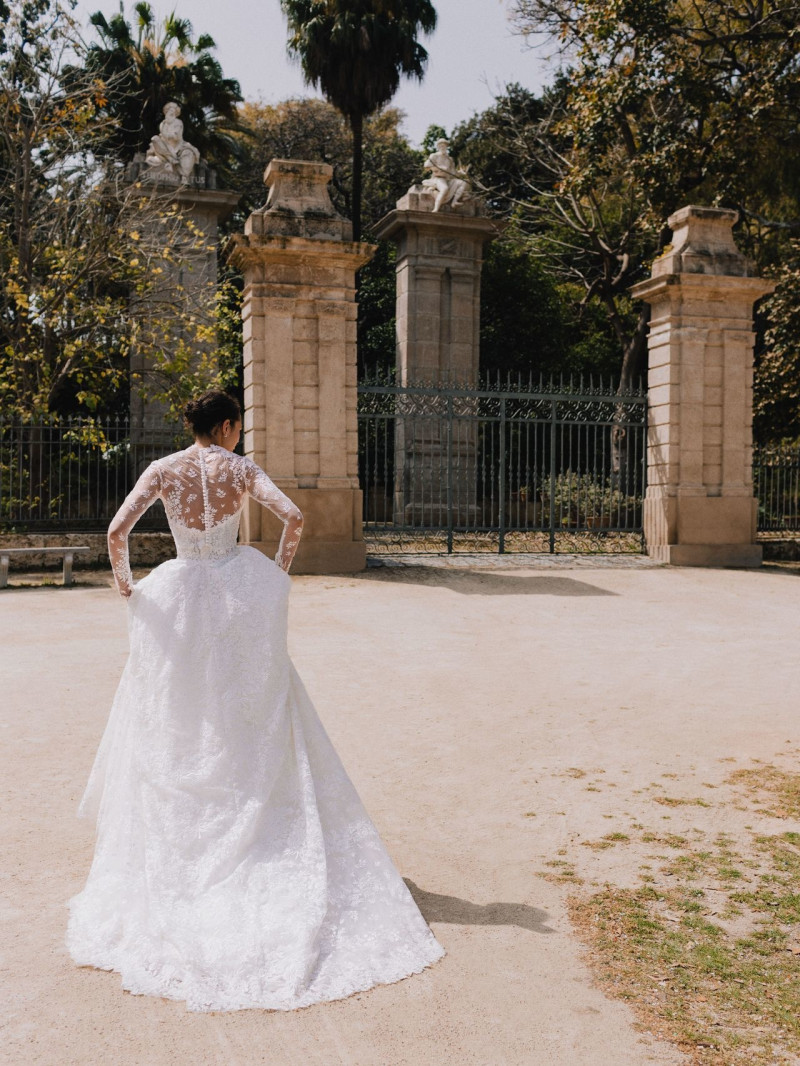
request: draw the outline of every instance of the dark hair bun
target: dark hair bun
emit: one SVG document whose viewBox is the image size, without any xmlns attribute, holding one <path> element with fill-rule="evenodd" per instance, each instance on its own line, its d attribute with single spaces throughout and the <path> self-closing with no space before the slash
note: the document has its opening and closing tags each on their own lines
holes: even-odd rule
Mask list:
<svg viewBox="0 0 800 1066">
<path fill-rule="evenodd" d="M 187 402 L 183 410 L 184 419 L 188 427 L 198 436 L 209 436 L 214 429 L 227 419 L 233 422 L 241 420 L 241 409 L 237 400 L 225 392 L 218 390 L 210 390 Z"/>
</svg>

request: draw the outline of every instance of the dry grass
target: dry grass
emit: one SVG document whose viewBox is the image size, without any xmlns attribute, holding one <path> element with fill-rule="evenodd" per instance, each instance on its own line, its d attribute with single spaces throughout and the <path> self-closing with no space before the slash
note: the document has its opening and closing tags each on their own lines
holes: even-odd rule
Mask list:
<svg viewBox="0 0 800 1066">
<path fill-rule="evenodd" d="M 661 796 L 656 796 L 653 801 L 663 806 L 672 807 L 686 806 L 689 805 L 704 807 L 711 807 L 710 803 L 700 798 L 684 798 Z"/>
<path fill-rule="evenodd" d="M 800 1055 L 800 832 L 745 831 L 734 840 L 731 835 L 693 830 L 694 840 L 683 834 L 656 834 L 637 823 L 640 832 L 632 838 L 617 832 L 582 845 L 599 855 L 620 842 L 635 849 L 647 845 L 668 848 L 669 854 L 646 857 L 660 861 L 658 868 L 641 865 L 636 887 L 608 885 L 592 895 L 573 895 L 568 902 L 571 918 L 588 950 L 588 959 L 598 982 L 608 993 L 630 1003 L 643 1027 L 678 1046 L 695 1066 L 798 1066 Z M 800 775 L 763 765 L 757 769 L 735 771 L 723 783 L 729 793 L 741 793 L 755 816 L 786 817 L 800 813 Z M 556 881 L 581 883 L 574 864 L 562 859 Z M 674 805 L 686 806 L 697 801 L 679 800 Z"/>
<path fill-rule="evenodd" d="M 761 804 L 757 812 L 779 818 L 800 817 L 800 773 L 786 772 L 775 767 L 763 765 L 756 768 L 736 770 L 727 777 L 726 783 L 742 789 L 751 799 L 758 800 Z"/>
</svg>

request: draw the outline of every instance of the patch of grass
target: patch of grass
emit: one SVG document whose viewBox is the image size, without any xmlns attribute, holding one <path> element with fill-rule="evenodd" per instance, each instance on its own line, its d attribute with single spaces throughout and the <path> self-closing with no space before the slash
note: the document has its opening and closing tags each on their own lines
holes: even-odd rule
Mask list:
<svg viewBox="0 0 800 1066">
<path fill-rule="evenodd" d="M 664 806 L 673 807 L 688 805 L 698 806 L 708 808 L 711 804 L 700 798 L 683 798 L 663 796 L 654 797 L 654 802 Z"/>
<path fill-rule="evenodd" d="M 604 836 L 601 840 L 591 841 L 588 840 L 580 842 L 582 846 L 587 847 L 593 850 L 604 850 L 612 847 L 621 842 L 630 842 L 630 837 L 623 833 L 619 832 L 614 832 Z"/>
<path fill-rule="evenodd" d="M 757 887 L 750 891 L 733 893 L 731 898 L 736 903 L 743 904 L 753 911 L 770 914 L 777 923 L 786 926 L 800 925 L 800 834 L 789 832 L 776 836 L 758 836 L 755 842 L 760 852 L 768 858 L 768 868 L 759 873 Z"/>
<path fill-rule="evenodd" d="M 685 849 L 661 871 L 675 880 L 666 888 L 653 882 L 642 866 L 642 886 L 632 889 L 608 886 L 587 898 L 572 897 L 568 902 L 571 918 L 590 950 L 590 962 L 600 984 L 611 994 L 630 1002 L 647 1029 L 677 1044 L 695 1066 L 775 1066 L 797 1062 L 800 1055 L 800 982 L 797 971 L 800 948 L 800 833 L 753 837 L 754 861 L 744 860 L 724 833 L 702 850 Z M 721 920 L 746 920 L 747 934 L 728 930 L 714 918 L 718 914 Z M 751 883 L 745 886 L 741 866 L 756 864 Z M 713 877 L 721 887 L 713 890 L 704 882 Z"/>
<path fill-rule="evenodd" d="M 761 765 L 756 769 L 742 769 L 735 771 L 726 778 L 726 783 L 743 790 L 751 800 L 767 804 L 759 812 L 778 818 L 800 817 L 800 773 L 794 773 L 781 770 L 774 766 Z"/>
<path fill-rule="evenodd" d="M 550 883 L 559 884 L 563 884 L 568 883 L 578 885 L 583 884 L 583 879 L 578 876 L 574 868 L 573 864 L 564 860 L 550 860 L 545 863 L 545 866 L 552 868 L 547 871 L 538 871 L 537 876 Z"/>
<path fill-rule="evenodd" d="M 654 843 L 675 849 L 681 849 L 687 846 L 688 842 L 686 837 L 676 834 L 669 833 L 663 834 L 658 834 L 648 831 L 642 834 L 641 840 L 645 843 Z"/>
<path fill-rule="evenodd" d="M 634 890 L 607 888 L 586 900 L 570 900 L 570 915 L 593 950 L 592 962 L 605 989 L 632 1004 L 650 1029 L 672 1040 L 698 1064 L 705 1066 L 775 1066 L 800 1052 L 800 983 L 794 980 L 795 960 L 783 947 L 782 939 L 763 931 L 746 940 L 731 941 L 720 927 L 696 913 L 697 902 L 679 889 L 663 893 L 650 885 Z M 659 911 L 665 906 L 680 916 L 671 921 Z"/>
</svg>

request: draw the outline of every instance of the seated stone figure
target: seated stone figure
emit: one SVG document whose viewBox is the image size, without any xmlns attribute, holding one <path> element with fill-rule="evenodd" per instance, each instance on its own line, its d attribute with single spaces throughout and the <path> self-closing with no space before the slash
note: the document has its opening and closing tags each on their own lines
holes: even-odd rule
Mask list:
<svg viewBox="0 0 800 1066">
<path fill-rule="evenodd" d="M 152 138 L 144 161 L 153 170 L 153 177 L 158 172 L 176 176 L 186 183 L 191 179 L 194 170 L 200 159 L 200 151 L 183 139 L 183 123 L 180 119 L 180 106 L 173 101 L 166 104 L 163 109 L 165 117 L 160 124 L 159 133 Z"/>
<path fill-rule="evenodd" d="M 436 191 L 433 212 L 437 211 L 443 206 L 448 204 L 455 208 L 468 195 L 469 185 L 464 172 L 458 171 L 448 151 L 449 142 L 443 138 L 436 141 L 436 152 L 431 154 L 424 163 L 424 170 L 431 170 L 431 177 L 423 180 L 422 186 Z"/>
</svg>

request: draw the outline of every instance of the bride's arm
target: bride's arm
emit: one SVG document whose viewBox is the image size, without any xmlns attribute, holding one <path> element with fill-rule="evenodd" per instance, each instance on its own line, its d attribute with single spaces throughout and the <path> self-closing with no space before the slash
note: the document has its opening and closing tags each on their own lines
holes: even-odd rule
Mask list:
<svg viewBox="0 0 800 1066">
<path fill-rule="evenodd" d="M 158 463 L 154 461 L 144 471 L 110 523 L 107 539 L 109 556 L 116 585 L 121 596 L 129 597 L 133 590 L 133 581 L 129 562 L 128 535 L 135 524 L 144 512 L 159 496 L 161 489 L 161 481 Z"/>
<path fill-rule="evenodd" d="M 284 527 L 275 561 L 283 570 L 288 572 L 299 542 L 303 527 L 303 515 L 297 506 L 278 488 L 258 465 L 248 458 L 245 462 L 247 490 L 250 496 L 280 518 Z"/>
</svg>

